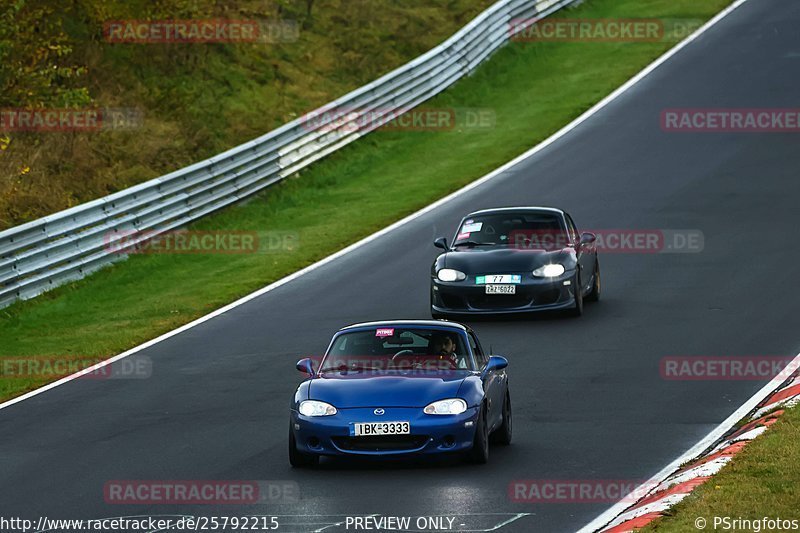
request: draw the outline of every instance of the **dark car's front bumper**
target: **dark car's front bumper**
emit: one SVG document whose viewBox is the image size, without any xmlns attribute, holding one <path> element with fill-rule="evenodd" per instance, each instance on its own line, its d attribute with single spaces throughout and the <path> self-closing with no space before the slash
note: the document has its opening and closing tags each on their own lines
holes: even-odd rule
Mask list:
<svg viewBox="0 0 800 533">
<path fill-rule="evenodd" d="M 563 275 L 553 278 L 535 278 L 529 274 L 521 276 L 521 282 L 516 284 L 516 295 L 486 294 L 485 284 L 476 284 L 476 276 L 468 276 L 466 280 L 458 282 L 444 282 L 432 277 L 431 290 L 431 313 L 446 315 L 471 314 L 504 314 L 566 309 L 575 305 L 575 270 L 568 270 Z"/>
<path fill-rule="evenodd" d="M 382 416 L 374 415 L 374 408 L 361 408 L 339 409 L 336 415 L 320 417 L 306 417 L 293 410 L 291 414 L 291 429 L 294 433 L 298 449 L 301 453 L 334 456 L 360 455 L 365 456 L 389 456 L 445 453 L 469 450 L 473 443 L 478 411 L 476 406 L 459 415 L 425 415 L 420 408 L 385 408 Z M 411 430 L 411 435 L 387 436 L 383 438 L 350 436 L 351 424 L 362 422 L 392 422 L 409 421 Z"/>
</svg>

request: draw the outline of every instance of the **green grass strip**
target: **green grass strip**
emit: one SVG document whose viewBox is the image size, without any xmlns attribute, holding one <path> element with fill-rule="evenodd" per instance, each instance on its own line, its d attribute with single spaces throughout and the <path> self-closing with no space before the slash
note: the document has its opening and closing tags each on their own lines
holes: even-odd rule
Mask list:
<svg viewBox="0 0 800 533">
<path fill-rule="evenodd" d="M 640 531 L 662 533 L 699 531 L 696 525 L 704 522 L 706 531 L 785 531 L 800 528 L 800 436 L 800 409 L 796 407 L 787 410 L 765 433 L 746 445 L 742 451 L 716 475 L 700 487 L 669 511 L 669 516 L 658 520 Z M 761 522 L 764 518 L 773 520 L 794 521 L 794 526 L 784 524 L 780 527 Z M 735 524 L 736 519 L 744 520 Z"/>
<path fill-rule="evenodd" d="M 295 250 L 274 254 L 210 255 L 138 255 L 85 279 L 0 311 L 0 363 L 9 362 L 9 367 L 0 366 L 0 398 L 7 399 L 52 380 L 55 376 L 12 375 L 19 358 L 40 357 L 86 360 L 109 357 L 175 328 L 304 267 L 462 187 L 542 141 L 625 82 L 671 46 L 674 42 L 540 42 L 514 43 L 501 50 L 472 76 L 425 105 L 429 108 L 484 109 L 494 114 L 494 127 L 462 127 L 441 131 L 378 131 L 335 154 L 298 176 L 274 187 L 250 201 L 204 219 L 191 228 L 218 231 L 291 231 L 299 237 Z M 593 0 L 559 15 L 565 18 L 667 18 L 705 21 L 729 4 L 729 0 Z"/>
</svg>

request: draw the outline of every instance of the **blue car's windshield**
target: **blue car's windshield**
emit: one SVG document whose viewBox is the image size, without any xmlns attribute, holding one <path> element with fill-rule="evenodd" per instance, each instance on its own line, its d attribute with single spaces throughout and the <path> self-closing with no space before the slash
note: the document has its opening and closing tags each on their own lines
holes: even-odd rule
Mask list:
<svg viewBox="0 0 800 533">
<path fill-rule="evenodd" d="M 321 366 L 320 372 L 403 370 L 408 369 L 441 370 L 473 370 L 473 363 L 464 344 L 462 335 L 454 331 L 392 327 L 377 327 L 373 329 L 343 333 L 337 337 Z"/>
<path fill-rule="evenodd" d="M 551 250 L 564 248 L 569 242 L 568 234 L 560 214 L 545 212 L 498 212 L 489 214 L 475 216 L 465 219 L 459 228 L 453 246 L 458 249 L 480 246 L 498 246 L 528 249 Z"/>
</svg>

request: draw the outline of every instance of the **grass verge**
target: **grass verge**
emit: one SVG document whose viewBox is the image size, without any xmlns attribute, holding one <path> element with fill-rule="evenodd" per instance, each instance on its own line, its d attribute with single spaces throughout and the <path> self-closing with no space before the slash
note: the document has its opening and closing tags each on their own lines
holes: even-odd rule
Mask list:
<svg viewBox="0 0 800 533">
<path fill-rule="evenodd" d="M 108 127 L 95 131 L 5 131 L 0 124 L 0 230 L 85 202 L 162 175 L 252 139 L 374 79 L 435 46 L 492 4 L 493 0 L 449 0 L 443 3 L 418 0 L 228 0 L 219 3 L 177 0 L 81 0 L 62 2 L 28 1 L 0 2 L 0 110 L 20 108 L 122 108 L 133 112 L 125 128 Z M 189 43 L 108 43 L 103 29 L 108 21 L 144 20 L 244 20 L 259 24 L 263 38 L 255 42 Z"/>
<path fill-rule="evenodd" d="M 669 515 L 652 523 L 641 531 L 662 533 L 696 531 L 695 521 L 699 518 L 706 519 L 706 530 L 745 531 L 759 531 L 779 530 L 759 523 L 763 518 L 793 520 L 800 524 L 800 437 L 800 406 L 789 409 L 763 434 L 745 446 L 742 451 L 715 476 L 697 489 L 669 511 Z M 752 522 L 740 522 L 737 528 L 733 522 L 735 518 Z M 731 519 L 728 523 L 720 522 L 726 518 Z"/>
<path fill-rule="evenodd" d="M 320 259 L 459 188 L 540 142 L 599 101 L 674 44 L 670 42 L 602 42 L 514 43 L 504 48 L 469 78 L 425 105 L 431 108 L 472 108 L 488 110 L 494 115 L 494 127 L 459 127 L 444 131 L 379 131 L 336 153 L 299 176 L 271 188 L 248 203 L 224 210 L 193 225 L 191 229 L 225 231 L 288 231 L 298 236 L 298 246 L 279 254 L 207 255 L 138 255 L 85 279 L 0 311 L 0 360 L 14 372 L 16 362 L 34 357 L 86 360 L 108 357 L 168 331 Z M 706 20 L 731 2 L 722 0 L 594 0 L 559 15 L 565 18 L 599 19 L 652 17 Z M 5 372 L 0 378 L 0 398 L 7 399 L 55 379 L 45 373 Z"/>
</svg>

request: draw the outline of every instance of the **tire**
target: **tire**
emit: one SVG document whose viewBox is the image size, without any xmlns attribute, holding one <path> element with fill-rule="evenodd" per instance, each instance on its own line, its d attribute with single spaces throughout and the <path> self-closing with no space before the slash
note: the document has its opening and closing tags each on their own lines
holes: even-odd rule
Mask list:
<svg viewBox="0 0 800 533">
<path fill-rule="evenodd" d="M 469 453 L 469 461 L 476 464 L 487 464 L 489 457 L 489 439 L 485 408 L 481 407 L 481 414 L 479 415 L 472 447 Z"/>
<path fill-rule="evenodd" d="M 595 267 L 595 271 L 594 280 L 591 292 L 585 299 L 587 301 L 595 302 L 599 301 L 601 294 L 601 273 L 599 265 L 599 261 L 597 261 Z"/>
<path fill-rule="evenodd" d="M 574 305 L 572 309 L 570 309 L 570 315 L 574 317 L 578 317 L 582 316 L 583 312 L 583 298 L 581 281 L 580 276 L 579 270 L 575 275 L 573 282 L 575 294 L 574 301 Z"/>
<path fill-rule="evenodd" d="M 502 445 L 510 445 L 512 440 L 512 428 L 513 430 L 510 394 L 507 390 L 505 397 L 503 407 L 503 423 L 491 434 L 491 442 Z"/>
<path fill-rule="evenodd" d="M 300 452 L 297 448 L 296 440 L 293 432 L 290 427 L 289 434 L 289 461 L 291 466 L 295 468 L 313 467 L 319 463 L 319 456 L 314 454 L 308 454 Z"/>
</svg>

